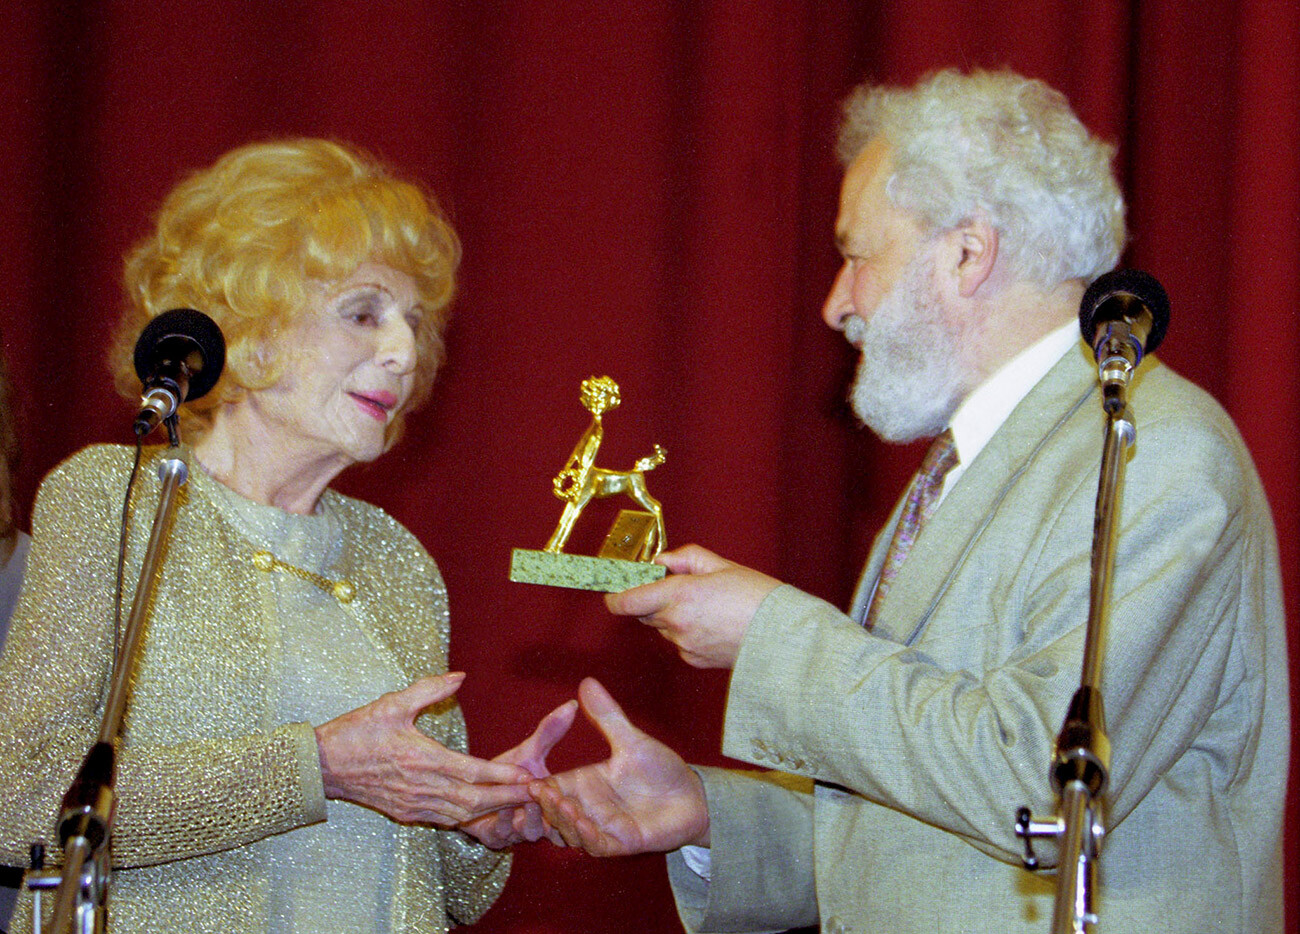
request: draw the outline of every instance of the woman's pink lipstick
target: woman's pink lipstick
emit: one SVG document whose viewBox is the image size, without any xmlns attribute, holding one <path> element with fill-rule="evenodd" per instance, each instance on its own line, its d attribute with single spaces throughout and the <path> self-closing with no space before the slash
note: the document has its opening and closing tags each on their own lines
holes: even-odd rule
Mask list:
<svg viewBox="0 0 1300 934">
<path fill-rule="evenodd" d="M 376 391 L 363 394 L 355 392 L 349 392 L 350 396 L 357 402 L 362 411 L 379 421 L 386 422 L 390 411 L 395 407 L 398 401 L 395 394 L 384 391 Z"/>
</svg>

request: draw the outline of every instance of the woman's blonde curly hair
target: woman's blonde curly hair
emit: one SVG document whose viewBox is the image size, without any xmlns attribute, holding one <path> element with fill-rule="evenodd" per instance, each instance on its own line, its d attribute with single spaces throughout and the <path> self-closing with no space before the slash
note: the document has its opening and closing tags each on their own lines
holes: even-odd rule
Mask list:
<svg viewBox="0 0 1300 934">
<path fill-rule="evenodd" d="M 418 357 L 409 411 L 426 398 L 443 357 L 443 335 L 460 255 L 459 240 L 433 197 L 412 183 L 398 179 L 372 156 L 334 141 L 302 138 L 249 144 L 224 154 L 215 164 L 186 178 L 166 197 L 157 215 L 156 230 L 127 254 L 124 279 L 128 303 L 109 359 L 117 387 L 127 398 L 139 398 L 139 382 L 131 360 L 138 335 L 153 317 L 175 307 L 191 307 L 207 313 L 223 331 L 227 344 L 226 366 L 213 391 L 181 407 L 182 422 L 189 431 L 204 432 L 218 406 L 239 401 L 246 392 L 276 384 L 291 348 L 282 345 L 280 335 L 306 306 L 312 285 L 343 280 L 364 262 L 378 262 L 413 277 L 424 310 L 416 336 Z"/>
</svg>

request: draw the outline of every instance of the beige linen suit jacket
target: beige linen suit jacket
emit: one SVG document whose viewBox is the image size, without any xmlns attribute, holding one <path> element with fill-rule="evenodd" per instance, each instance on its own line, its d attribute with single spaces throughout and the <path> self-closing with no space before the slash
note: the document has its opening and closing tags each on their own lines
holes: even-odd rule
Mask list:
<svg viewBox="0 0 1300 934">
<path fill-rule="evenodd" d="M 703 769 L 711 821 L 712 873 L 708 885 L 671 853 L 669 867 L 684 924 L 696 931 L 765 931 L 818 923 L 831 932 L 1043 932 L 1050 926 L 1054 876 L 1022 870 L 1013 817 L 1022 804 L 1042 816 L 1056 810 L 1047 775 L 1054 739 L 1080 676 L 1103 421 L 1093 367 L 1082 343 L 1033 388 L 950 491 L 919 537 L 885 599 L 872 633 L 824 602 L 784 585 L 766 599 L 746 635 L 731 679 L 724 735 L 725 754 L 781 771 L 764 775 Z M 1131 393 L 1138 438 L 1127 467 L 1103 686 L 1113 752 L 1097 906 L 1106 933 L 1281 931 L 1281 817 L 1288 759 L 1287 666 L 1277 553 L 1270 513 L 1248 454 L 1230 419 L 1208 395 L 1150 359 Z M 874 543 L 854 617 L 882 562 L 898 511 Z"/>
</svg>

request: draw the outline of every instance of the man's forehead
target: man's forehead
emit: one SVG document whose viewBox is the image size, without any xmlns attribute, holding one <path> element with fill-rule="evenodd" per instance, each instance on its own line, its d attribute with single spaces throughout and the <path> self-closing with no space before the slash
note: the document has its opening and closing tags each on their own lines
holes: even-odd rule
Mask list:
<svg viewBox="0 0 1300 934">
<path fill-rule="evenodd" d="M 892 168 L 892 148 L 884 138 L 876 137 L 869 142 L 847 167 L 841 189 L 839 209 L 836 225 L 836 242 L 842 247 L 866 214 L 877 212 L 887 207 L 885 183 Z"/>
<path fill-rule="evenodd" d="M 844 192 L 866 189 L 876 184 L 882 184 L 892 170 L 893 158 L 893 148 L 886 138 L 880 137 L 873 137 L 846 167 L 843 185 Z"/>
</svg>

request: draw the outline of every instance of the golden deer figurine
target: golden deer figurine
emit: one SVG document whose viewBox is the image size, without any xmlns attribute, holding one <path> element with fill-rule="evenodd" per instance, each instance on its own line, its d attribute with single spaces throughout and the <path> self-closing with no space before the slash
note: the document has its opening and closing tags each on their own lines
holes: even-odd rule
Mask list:
<svg viewBox="0 0 1300 934">
<path fill-rule="evenodd" d="M 568 539 L 578 517 L 591 500 L 625 493 L 654 517 L 654 529 L 647 537 L 637 559 L 649 562 L 665 548 L 663 513 L 660 503 L 648 494 L 644 474 L 665 461 L 666 451 L 656 443 L 653 455 L 640 459 L 629 471 L 613 471 L 595 467 L 594 462 L 603 437 L 602 415 L 620 404 L 619 387 L 610 377 L 603 376 L 585 379 L 581 385 L 581 402 L 593 415 L 593 420 L 575 447 L 565 466 L 553 481 L 555 496 L 566 501 L 560 521 L 544 550 L 550 553 L 559 553 Z"/>
</svg>

